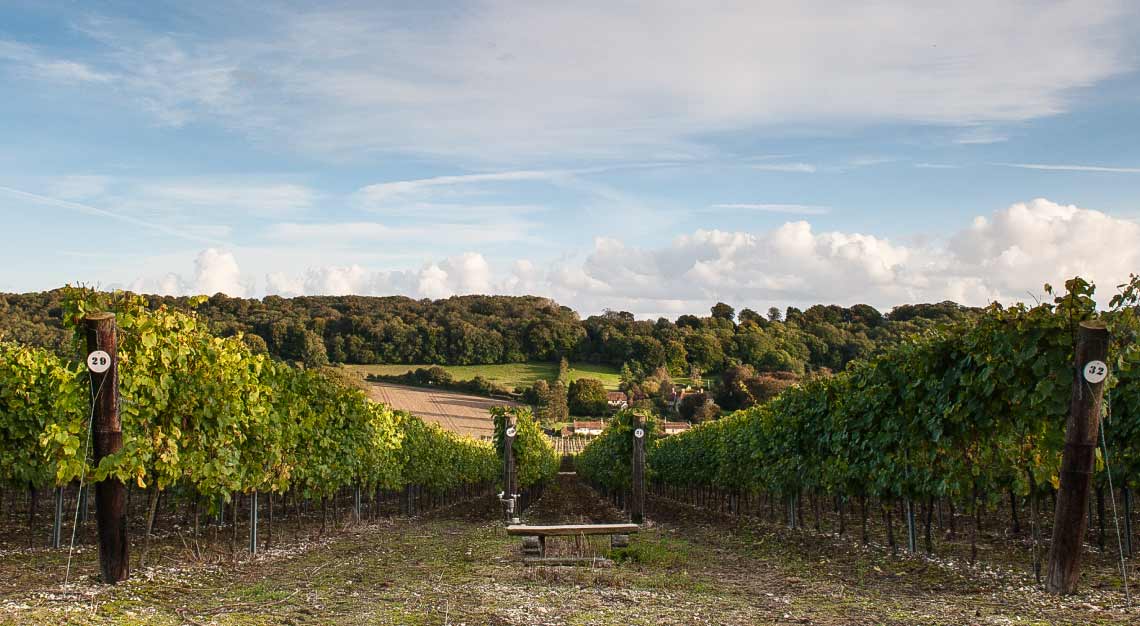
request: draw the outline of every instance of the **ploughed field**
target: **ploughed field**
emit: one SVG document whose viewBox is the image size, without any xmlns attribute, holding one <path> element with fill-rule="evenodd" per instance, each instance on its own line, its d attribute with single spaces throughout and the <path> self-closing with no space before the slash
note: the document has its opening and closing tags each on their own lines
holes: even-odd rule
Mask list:
<svg viewBox="0 0 1140 626">
<path fill-rule="evenodd" d="M 408 411 L 426 421 L 436 423 L 448 430 L 479 439 L 488 439 L 493 436 L 494 426 L 488 409 L 494 406 L 517 406 L 516 402 L 440 390 L 374 382 L 370 382 L 364 387 L 371 399 L 388 405 L 395 409 Z"/>
</svg>

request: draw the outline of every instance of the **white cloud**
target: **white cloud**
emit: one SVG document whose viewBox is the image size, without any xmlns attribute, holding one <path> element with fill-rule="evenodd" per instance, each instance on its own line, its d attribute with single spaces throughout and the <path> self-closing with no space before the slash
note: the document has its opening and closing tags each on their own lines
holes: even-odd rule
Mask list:
<svg viewBox="0 0 1140 626">
<path fill-rule="evenodd" d="M 156 278 L 140 277 L 130 283 L 127 288 L 132 291 L 168 295 L 213 295 L 219 292 L 232 297 L 244 297 L 253 295 L 253 281 L 243 277 L 236 258 L 232 252 L 213 248 L 200 251 L 195 260 L 193 278 L 188 280 L 176 273 L 170 272 Z"/>
<path fill-rule="evenodd" d="M 272 215 L 291 212 L 307 208 L 313 203 L 314 192 L 306 186 L 294 184 L 237 184 L 221 182 L 184 180 L 178 181 L 143 184 L 130 191 L 130 200 L 132 204 L 185 209 L 216 209 L 229 213 L 240 212 L 264 215 Z"/>
<path fill-rule="evenodd" d="M 974 218 L 972 223 L 943 239 L 915 237 L 910 245 L 872 234 L 817 230 L 807 221 L 791 221 L 764 232 L 697 230 L 658 247 L 633 247 L 614 237 L 598 237 L 587 255 L 539 265 L 525 258 L 498 267 L 477 251 L 425 262 L 416 269 L 370 269 L 358 264 L 313 266 L 299 275 L 279 270 L 266 276 L 265 292 L 286 295 L 317 294 L 403 295 L 433 298 L 472 293 L 501 293 L 549 296 L 588 315 L 610 307 L 649 316 L 705 311 L 718 300 L 740 307 L 868 303 L 883 309 L 902 303 L 954 300 L 969 305 L 1022 300 L 1048 282 L 1057 285 L 1078 274 L 1100 285 L 1103 304 L 1114 286 L 1140 267 L 1140 223 L 1073 206 L 1038 198 Z M 261 293 L 242 278 L 233 254 L 212 249 L 201 252 L 193 281 L 167 277 L 146 284 L 177 293 Z"/>
<path fill-rule="evenodd" d="M 1008 135 L 989 127 L 975 127 L 964 130 L 953 139 L 953 143 L 965 145 L 983 145 L 1004 142 L 1008 140 Z"/>
<path fill-rule="evenodd" d="M 92 69 L 89 65 L 70 60 L 49 57 L 31 46 L 10 41 L 0 40 L 0 62 L 8 61 L 17 74 L 37 79 L 61 83 L 106 83 L 114 80 L 115 76 Z"/>
<path fill-rule="evenodd" d="M 232 253 L 211 248 L 201 252 L 195 262 L 195 280 L 193 289 L 196 293 L 211 295 L 221 292 L 234 297 L 247 295 L 248 286 L 243 283 L 237 261 Z"/>
<path fill-rule="evenodd" d="M 798 173 L 812 173 L 816 172 L 816 166 L 812 164 L 799 162 L 793 163 L 776 163 L 752 165 L 752 169 L 763 171 Z"/>
<path fill-rule="evenodd" d="M 94 54 L 124 94 L 164 123 L 216 120 L 250 133 L 340 157 L 347 151 L 395 151 L 466 156 L 475 159 L 517 162 L 522 157 L 688 155 L 708 152 L 696 137 L 728 130 L 763 133 L 779 124 L 810 128 L 887 123 L 937 124 L 968 128 L 962 141 L 995 140 L 994 125 L 1061 113 L 1080 96 L 1078 90 L 1134 69 L 1134 10 L 1121 0 L 1100 3 L 967 0 L 950 6 L 879 3 L 850 10 L 842 3 L 753 2 L 696 9 L 686 3 L 485 3 L 460 11 L 407 12 L 370 6 L 295 10 L 232 6 L 216 11 L 231 22 L 254 25 L 228 36 L 207 38 L 190 27 L 177 32 L 152 33 L 122 22 L 103 20 L 84 26 L 104 46 Z"/>
<path fill-rule="evenodd" d="M 141 218 L 122 212 L 109 210 L 84 203 L 33 193 L 18 189 L 0 186 L 0 194 L 18 199 L 35 205 L 52 207 L 112 220 L 135 227 L 168 235 L 172 237 L 207 243 L 216 243 L 216 236 L 229 233 L 225 228 L 206 225 L 177 225 L 155 220 Z"/>
<path fill-rule="evenodd" d="M 31 69 L 42 78 L 68 83 L 104 83 L 114 80 L 114 76 L 95 71 L 85 64 L 62 60 L 36 62 Z"/>
<path fill-rule="evenodd" d="M 441 264 L 441 268 L 446 274 L 449 288 L 458 293 L 489 293 L 491 283 L 491 270 L 485 258 L 480 254 L 469 252 L 458 256 L 449 258 Z"/>
<path fill-rule="evenodd" d="M 59 177 L 51 181 L 51 195 L 67 200 L 81 200 L 101 196 L 106 190 L 111 181 L 110 177 L 99 175 L 72 175 Z"/>
<path fill-rule="evenodd" d="M 816 215 L 822 215 L 830 212 L 830 207 L 816 205 L 794 204 L 766 203 L 725 203 L 712 205 L 713 209 L 730 209 L 789 214 Z"/>
<path fill-rule="evenodd" d="M 390 206 L 394 203 L 406 202 L 412 199 L 422 201 L 431 196 L 431 192 L 436 188 L 457 187 L 464 187 L 489 183 L 551 180 L 562 175 L 556 172 L 533 170 L 522 170 L 479 174 L 453 175 L 373 184 L 361 188 L 357 193 L 358 202 L 365 207 L 377 208 Z"/>
<path fill-rule="evenodd" d="M 1094 172 L 1115 173 L 1140 173 L 1140 167 L 1116 167 L 1093 165 L 1053 164 L 1013 163 L 999 163 L 998 165 L 1015 168 L 1036 170 L 1055 171 Z"/>
<path fill-rule="evenodd" d="M 435 245 L 446 243 L 474 244 L 525 241 L 533 238 L 532 231 L 535 225 L 525 221 L 515 219 L 509 216 L 497 216 L 471 223 L 428 223 L 421 221 L 411 224 L 390 226 L 381 222 L 282 223 L 273 224 L 265 233 L 269 240 L 309 245 L 321 243 L 341 247 L 370 243 L 391 242 L 409 243 L 417 241 Z"/>
</svg>

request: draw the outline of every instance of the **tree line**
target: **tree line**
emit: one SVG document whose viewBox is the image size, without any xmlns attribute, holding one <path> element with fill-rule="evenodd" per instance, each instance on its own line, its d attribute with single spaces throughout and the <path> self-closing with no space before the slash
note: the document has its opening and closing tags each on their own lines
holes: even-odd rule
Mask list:
<svg viewBox="0 0 1140 626">
<path fill-rule="evenodd" d="M 551 300 L 533 296 L 459 296 L 438 300 L 416 300 L 405 297 L 330 296 L 235 298 L 217 294 L 207 299 L 146 295 L 150 308 L 194 309 L 216 335 L 227 337 L 241 334 L 253 352 L 314 366 L 335 362 L 351 364 L 416 363 L 458 365 L 570 360 L 630 367 L 633 378 L 642 379 L 662 368 L 673 375 L 720 373 L 737 366 L 747 366 L 758 372 L 787 372 L 798 374 L 842 370 L 848 362 L 881 352 L 912 332 L 976 316 L 979 311 L 950 302 L 898 306 L 885 314 L 868 305 L 816 305 L 806 309 L 770 307 L 764 314 L 718 302 L 708 316 L 682 315 L 675 319 L 638 320 L 631 312 L 609 311 L 582 319 L 576 312 Z M 63 324 L 62 290 L 22 294 L 0 294 L 0 337 L 65 353 L 71 348 Z"/>
</svg>

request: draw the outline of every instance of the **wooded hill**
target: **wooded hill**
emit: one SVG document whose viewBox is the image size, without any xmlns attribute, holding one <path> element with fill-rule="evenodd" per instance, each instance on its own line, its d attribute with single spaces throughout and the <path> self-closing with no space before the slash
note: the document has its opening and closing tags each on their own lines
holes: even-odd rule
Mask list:
<svg viewBox="0 0 1140 626">
<path fill-rule="evenodd" d="M 583 319 L 571 309 L 544 298 L 529 296 L 457 296 L 440 300 L 416 300 L 405 297 L 334 296 L 234 298 L 217 293 L 196 309 L 222 337 L 242 332 L 253 349 L 283 359 L 318 365 L 333 362 L 356 364 L 393 363 L 484 364 L 556 360 L 562 356 L 572 360 L 628 366 L 635 372 L 647 373 L 663 366 L 678 374 L 719 372 L 734 365 L 747 364 L 759 371 L 807 372 L 843 369 L 848 362 L 880 352 L 911 332 L 977 315 L 978 310 L 950 303 L 900 305 L 885 315 L 869 305 L 852 306 L 816 305 L 805 310 L 769 308 L 763 315 L 747 307 L 738 313 L 730 306 L 719 302 L 707 316 L 683 315 L 676 319 L 636 320 L 631 313 L 610 311 Z M 46 347 L 64 355 L 72 350 L 68 334 L 62 327 L 62 291 L 0 295 L 0 338 Z M 191 308 L 187 297 L 148 296 L 151 307 Z"/>
</svg>

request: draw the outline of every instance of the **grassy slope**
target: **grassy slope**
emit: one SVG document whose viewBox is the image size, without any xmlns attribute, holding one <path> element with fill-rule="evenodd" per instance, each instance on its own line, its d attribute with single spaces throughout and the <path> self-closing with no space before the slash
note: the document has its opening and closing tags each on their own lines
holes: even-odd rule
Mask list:
<svg viewBox="0 0 1140 626">
<path fill-rule="evenodd" d="M 529 386 L 539 379 L 552 380 L 557 374 L 557 363 L 543 362 L 458 366 L 446 365 L 442 367 L 448 371 L 458 380 L 465 380 L 480 376 L 512 389 L 517 386 Z M 602 381 L 608 389 L 617 390 L 620 380 L 619 370 L 609 365 L 582 363 L 570 363 L 570 381 L 580 378 L 596 378 Z M 398 365 L 346 365 L 345 368 L 364 374 L 399 375 L 423 367 L 431 367 L 431 364 L 418 364 Z"/>
</svg>

